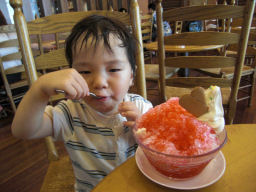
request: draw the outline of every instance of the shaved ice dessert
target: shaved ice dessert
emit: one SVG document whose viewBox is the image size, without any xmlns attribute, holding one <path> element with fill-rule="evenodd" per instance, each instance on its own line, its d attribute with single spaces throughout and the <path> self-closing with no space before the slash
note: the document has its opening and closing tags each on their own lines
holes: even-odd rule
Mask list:
<svg viewBox="0 0 256 192">
<path fill-rule="evenodd" d="M 170 99 L 166 102 L 151 109 L 137 120 L 135 129 L 134 130 L 135 137 L 139 145 L 142 149 L 145 155 L 153 167 L 161 173 L 169 177 L 181 179 L 192 177 L 200 173 L 205 167 L 217 154 L 220 149 L 226 142 L 226 134 L 223 122 L 225 118 L 219 116 L 222 111 L 214 107 L 214 103 L 219 108 L 219 97 L 220 89 L 212 86 L 205 96 L 206 102 L 204 102 L 212 105 L 204 107 L 208 110 L 200 110 L 206 113 L 197 117 L 180 105 L 180 99 L 176 97 Z M 207 117 L 207 113 L 210 118 L 211 123 L 207 122 L 206 118 L 199 120 L 202 116 Z M 217 110 L 218 116 L 217 118 L 213 117 Z M 218 123 L 214 123 L 214 119 L 217 119 Z M 210 102 L 206 99 L 210 97 Z M 216 125 L 213 129 L 212 124 Z M 211 96 L 210 92 L 214 93 Z M 197 108 L 200 107 L 198 103 Z M 214 110 L 215 112 L 209 111 Z"/>
</svg>

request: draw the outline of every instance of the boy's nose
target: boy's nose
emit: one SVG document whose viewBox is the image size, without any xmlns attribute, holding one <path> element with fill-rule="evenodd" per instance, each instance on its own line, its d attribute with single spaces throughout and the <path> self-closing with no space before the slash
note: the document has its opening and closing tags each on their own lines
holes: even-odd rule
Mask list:
<svg viewBox="0 0 256 192">
<path fill-rule="evenodd" d="M 108 86 L 107 79 L 104 74 L 97 74 L 99 75 L 95 75 L 93 79 L 93 83 L 92 81 L 93 87 L 94 89 L 98 89 L 107 88 Z"/>
</svg>

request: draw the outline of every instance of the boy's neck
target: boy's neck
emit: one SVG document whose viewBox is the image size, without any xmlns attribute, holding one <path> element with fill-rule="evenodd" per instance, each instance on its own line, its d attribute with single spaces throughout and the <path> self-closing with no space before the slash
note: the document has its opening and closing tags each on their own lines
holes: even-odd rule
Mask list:
<svg viewBox="0 0 256 192">
<path fill-rule="evenodd" d="M 96 110 L 89 105 L 85 102 L 85 105 L 92 111 L 98 115 L 105 118 L 107 117 L 108 118 L 116 116 L 118 114 L 119 114 L 118 110 L 118 106 L 117 106 L 112 110 L 108 112 L 103 113 L 99 111 Z"/>
</svg>

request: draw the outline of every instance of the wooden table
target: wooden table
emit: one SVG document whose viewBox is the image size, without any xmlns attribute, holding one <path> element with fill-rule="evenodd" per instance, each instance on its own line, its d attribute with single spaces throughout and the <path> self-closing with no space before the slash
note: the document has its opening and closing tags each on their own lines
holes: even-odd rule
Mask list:
<svg viewBox="0 0 256 192">
<path fill-rule="evenodd" d="M 255 192 L 256 190 L 256 124 L 236 124 L 226 126 L 228 137 L 227 143 L 222 150 L 226 160 L 226 169 L 224 174 L 219 181 L 208 187 L 192 191 L 209 192 Z M 102 180 L 95 188 L 92 192 L 101 192 L 105 191 L 118 192 L 162 192 L 183 191 L 168 188 L 161 186 L 153 182 L 147 178 L 141 173 L 136 164 L 134 156 L 132 157 L 116 169 Z"/>
<path fill-rule="evenodd" d="M 165 45 L 165 52 L 171 52 L 180 53 L 184 53 L 185 56 L 188 56 L 190 52 L 198 52 L 203 51 L 214 50 L 223 47 L 223 45 L 212 45 L 200 46 L 182 45 Z M 150 42 L 152 43 L 148 43 L 144 44 L 144 47 L 149 50 L 152 51 L 157 51 L 158 49 L 158 43 L 156 42 Z M 182 69 L 181 75 L 187 77 L 189 74 L 189 70 L 187 69 Z"/>
<path fill-rule="evenodd" d="M 223 47 L 223 45 L 217 45 L 199 46 L 181 45 L 165 45 L 165 51 L 168 52 L 186 53 L 191 52 L 196 52 L 203 51 L 212 50 Z M 145 44 L 145 48 L 152 51 L 156 51 L 158 50 L 158 46 L 157 42 L 150 42 L 152 43 L 147 43 Z"/>
</svg>

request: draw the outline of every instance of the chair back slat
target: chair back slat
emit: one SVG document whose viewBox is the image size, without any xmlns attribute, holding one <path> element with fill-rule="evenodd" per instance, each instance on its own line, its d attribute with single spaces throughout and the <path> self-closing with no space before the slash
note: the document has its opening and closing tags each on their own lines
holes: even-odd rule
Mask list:
<svg viewBox="0 0 256 192">
<path fill-rule="evenodd" d="M 151 30 L 149 29 L 144 29 L 143 28 L 142 33 L 151 33 Z"/>
<path fill-rule="evenodd" d="M 232 81 L 228 79 L 225 79 L 224 81 L 219 78 L 212 78 L 210 79 L 206 77 L 200 78 L 195 77 L 185 78 L 178 78 L 174 77 L 166 80 L 166 83 L 167 87 L 168 85 L 177 87 L 188 88 L 193 88 L 197 86 L 201 86 L 202 87 L 207 88 L 212 85 L 214 84 L 214 85 L 222 87 L 230 87 L 232 83 Z"/>
<path fill-rule="evenodd" d="M 243 16 L 243 14 L 244 6 L 221 5 L 220 5 L 205 5 L 201 6 L 194 6 L 184 7 L 173 9 L 168 10 L 163 12 L 163 20 L 172 21 L 187 21 L 202 20 L 206 20 L 214 18 L 219 19 L 238 18 Z"/>
<path fill-rule="evenodd" d="M 166 66 L 180 68 L 189 68 L 193 69 L 198 68 L 217 68 L 230 67 L 235 66 L 236 62 L 236 58 L 232 57 L 216 56 L 192 56 L 188 57 L 186 56 L 182 56 L 180 57 L 170 57 L 166 58 L 165 63 Z"/>
<path fill-rule="evenodd" d="M 256 54 L 256 47 L 248 46 L 246 50 L 246 56 L 255 56 Z M 228 50 L 237 52 L 238 48 L 238 45 L 231 45 L 233 46 L 229 46 L 228 49 Z"/>
<path fill-rule="evenodd" d="M 126 13 L 118 12 L 112 11 L 114 12 L 106 11 L 89 11 L 85 12 L 71 12 L 52 15 L 40 18 L 37 19 L 27 23 L 27 27 L 30 35 L 37 34 L 45 34 L 63 32 L 70 32 L 72 28 L 77 22 L 86 17 L 95 14 L 110 17 L 112 17 L 121 21 L 125 23 L 130 24 L 130 19 L 128 14 Z"/>
<path fill-rule="evenodd" d="M 9 54 L 5 56 L 2 57 L 2 61 L 8 61 L 17 60 L 21 60 L 22 58 L 22 56 L 20 52 L 16 52 L 16 53 Z"/>
<path fill-rule="evenodd" d="M 5 74 L 7 75 L 16 73 L 20 73 L 25 72 L 25 69 L 23 65 L 19 65 L 21 66 L 12 67 L 7 69 L 5 69 Z"/>
<path fill-rule="evenodd" d="M 207 31 L 205 32 L 199 32 L 201 33 L 195 32 L 190 32 L 178 34 L 174 34 L 170 36 L 165 37 L 164 40 L 165 44 L 172 45 L 218 45 L 235 44 L 239 41 L 240 35 L 236 33 L 220 32 Z"/>
<path fill-rule="evenodd" d="M 14 47 L 18 47 L 19 45 L 19 43 L 17 39 L 13 39 L 11 40 L 0 42 L 0 48 Z"/>
<path fill-rule="evenodd" d="M 16 32 L 16 30 L 15 25 L 11 24 L 7 25 L 2 25 L 0 28 L 0 33 L 11 33 Z"/>
<path fill-rule="evenodd" d="M 151 27 L 152 26 L 152 22 L 145 22 L 141 24 L 142 28 L 145 27 Z"/>
<path fill-rule="evenodd" d="M 65 50 L 63 49 L 56 49 L 58 50 L 54 50 L 48 53 L 35 58 L 35 62 L 37 70 L 44 70 L 57 68 L 62 67 L 69 67 L 69 65 L 65 57 Z"/>
</svg>

